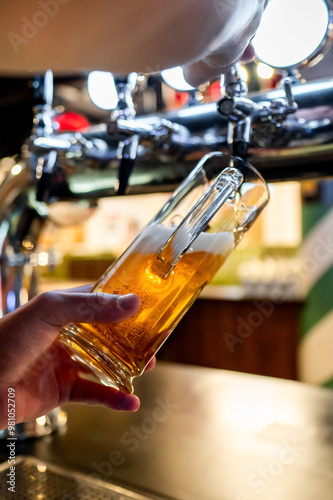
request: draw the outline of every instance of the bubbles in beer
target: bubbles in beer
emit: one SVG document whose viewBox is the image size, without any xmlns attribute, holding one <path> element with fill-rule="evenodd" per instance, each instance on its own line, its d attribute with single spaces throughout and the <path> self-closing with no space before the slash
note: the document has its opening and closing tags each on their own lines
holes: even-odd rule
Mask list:
<svg viewBox="0 0 333 500">
<path fill-rule="evenodd" d="M 77 325 L 92 337 L 95 347 L 107 355 L 108 351 L 114 357 L 135 376 L 139 375 L 160 346 L 183 316 L 202 289 L 214 276 L 234 247 L 233 235 L 226 232 L 217 234 L 209 233 L 201 233 L 188 251 L 181 258 L 171 273 L 166 277 L 164 264 L 156 258 L 161 248 L 171 235 L 174 229 L 158 225 L 146 227 L 130 247 L 103 277 L 102 284 L 99 288 L 102 292 L 120 294 L 135 293 L 141 298 L 141 309 L 132 317 L 118 324 L 83 324 Z"/>
</svg>

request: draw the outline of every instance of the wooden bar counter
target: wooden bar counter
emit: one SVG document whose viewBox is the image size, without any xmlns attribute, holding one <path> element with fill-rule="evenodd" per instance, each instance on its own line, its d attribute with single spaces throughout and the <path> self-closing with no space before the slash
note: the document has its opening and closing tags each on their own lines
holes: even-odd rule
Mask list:
<svg viewBox="0 0 333 500">
<path fill-rule="evenodd" d="M 300 322 L 300 315 L 303 305 L 302 299 L 296 297 L 292 299 L 283 297 L 278 300 L 273 300 L 267 296 L 256 298 L 247 295 L 241 287 L 226 287 L 208 286 L 203 291 L 158 353 L 158 358 L 163 360 L 242 372 L 293 380 L 297 380 L 297 347 L 300 336 L 299 328 Z"/>
<path fill-rule="evenodd" d="M 142 401 L 140 410 L 133 414 L 111 412 L 105 408 L 80 405 L 68 405 L 68 426 L 66 432 L 18 445 L 19 452 L 61 467 L 79 472 L 147 494 L 150 498 L 186 500 L 333 500 L 333 392 L 295 382 L 213 369 L 162 362 L 151 372 L 145 374 L 135 382 L 136 392 Z"/>
</svg>

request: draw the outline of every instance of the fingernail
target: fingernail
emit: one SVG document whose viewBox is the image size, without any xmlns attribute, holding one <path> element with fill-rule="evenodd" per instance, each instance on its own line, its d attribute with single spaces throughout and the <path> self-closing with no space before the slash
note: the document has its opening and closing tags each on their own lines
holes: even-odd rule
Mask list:
<svg viewBox="0 0 333 500">
<path fill-rule="evenodd" d="M 123 310 L 127 310 L 131 309 L 136 305 L 138 304 L 138 299 L 137 295 L 133 294 L 129 294 L 124 296 L 119 297 L 119 305 Z"/>
<path fill-rule="evenodd" d="M 140 405 L 140 401 L 138 397 L 134 395 L 129 395 L 121 394 L 116 404 L 116 409 L 122 411 L 129 411 L 133 412 L 137 411 Z"/>
</svg>

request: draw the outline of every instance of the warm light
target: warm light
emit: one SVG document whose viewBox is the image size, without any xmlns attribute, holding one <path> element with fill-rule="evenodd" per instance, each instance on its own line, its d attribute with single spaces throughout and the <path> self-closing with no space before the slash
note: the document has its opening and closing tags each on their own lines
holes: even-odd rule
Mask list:
<svg viewBox="0 0 333 500">
<path fill-rule="evenodd" d="M 49 261 L 49 257 L 47 252 L 40 252 L 38 256 L 38 262 L 39 266 L 47 266 Z"/>
<path fill-rule="evenodd" d="M 246 69 L 244 68 L 246 67 L 240 66 L 238 70 L 239 75 L 242 81 L 247 82 L 248 80 L 248 73 Z"/>
<path fill-rule="evenodd" d="M 107 110 L 115 109 L 118 104 L 118 96 L 114 80 L 112 73 L 100 71 L 92 71 L 88 76 L 87 86 L 89 95 L 93 103 L 98 107 L 102 109 Z"/>
<path fill-rule="evenodd" d="M 19 298 L 20 296 L 20 305 L 22 305 L 28 302 L 29 298 L 27 289 L 26 288 L 22 288 L 20 291 Z"/>
<path fill-rule="evenodd" d="M 273 76 L 274 72 L 274 69 L 270 66 L 267 65 L 263 63 L 259 63 L 257 67 L 257 73 L 260 79 L 269 79 Z"/>
<path fill-rule="evenodd" d="M 47 466 L 43 464 L 37 464 L 37 468 L 39 472 L 43 473 L 46 472 L 47 468 Z"/>
<path fill-rule="evenodd" d="M 180 91 L 190 91 L 195 88 L 187 83 L 184 77 L 183 69 L 180 66 L 161 71 L 161 75 L 165 83 L 174 89 Z"/>
<path fill-rule="evenodd" d="M 30 251 L 31 250 L 34 248 L 34 244 L 29 240 L 23 240 L 22 245 L 25 249 Z"/>
<path fill-rule="evenodd" d="M 45 415 L 37 418 L 36 417 L 36 421 L 38 425 L 43 426 L 46 424 L 46 417 Z"/>
<path fill-rule="evenodd" d="M 13 175 L 18 175 L 22 170 L 22 166 L 19 164 L 15 164 L 11 169 L 12 176 Z"/>
<path fill-rule="evenodd" d="M 127 80 L 129 87 L 133 90 L 134 90 L 137 84 L 138 80 L 138 74 L 134 72 L 133 72 L 128 75 Z"/>
<path fill-rule="evenodd" d="M 281 0 L 271 0 L 268 4 L 255 37 L 253 38 L 252 43 L 257 57 L 262 61 L 276 68 L 282 68 L 295 66 L 305 60 L 316 51 L 326 36 L 329 22 L 329 12 L 325 0 Z"/>
<path fill-rule="evenodd" d="M 301 244 L 302 238 L 302 214 L 301 187 L 299 182 L 285 182 L 273 184 L 269 186 L 271 195 L 270 202 L 263 212 L 261 220 L 263 235 L 263 244 L 268 247 L 283 247 L 296 248 Z"/>
</svg>

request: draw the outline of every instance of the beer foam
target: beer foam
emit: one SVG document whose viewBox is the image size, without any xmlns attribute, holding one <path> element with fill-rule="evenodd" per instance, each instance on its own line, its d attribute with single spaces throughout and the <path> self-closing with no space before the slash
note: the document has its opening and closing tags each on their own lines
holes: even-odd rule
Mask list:
<svg viewBox="0 0 333 500">
<path fill-rule="evenodd" d="M 212 233 L 202 232 L 196 239 L 192 244 L 193 251 L 204 251 L 218 255 L 229 255 L 233 251 L 234 247 L 234 240 L 233 235 L 228 232 Z"/>
<path fill-rule="evenodd" d="M 233 235 L 228 232 L 212 233 L 202 232 L 193 242 L 190 248 L 194 251 L 207 252 L 222 256 L 230 254 L 234 248 L 234 240 Z M 161 225 L 153 225 L 151 226 L 147 226 L 143 229 L 138 237 L 137 244 L 137 250 L 143 253 L 149 253 L 159 251 L 166 242 L 171 236 L 175 229 Z"/>
</svg>

